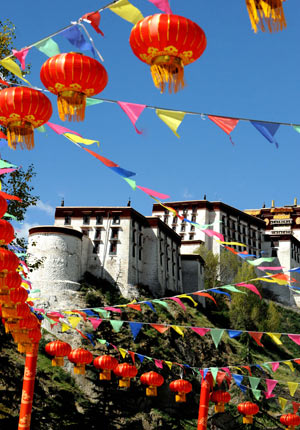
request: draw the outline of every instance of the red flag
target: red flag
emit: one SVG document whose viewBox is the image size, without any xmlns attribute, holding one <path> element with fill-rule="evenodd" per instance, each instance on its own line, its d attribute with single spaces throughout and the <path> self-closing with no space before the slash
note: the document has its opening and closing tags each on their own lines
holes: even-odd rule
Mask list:
<svg viewBox="0 0 300 430">
<path fill-rule="evenodd" d="M 0 132 L 0 139 L 6 139 L 7 141 L 7 137 L 1 130 Z"/>
<path fill-rule="evenodd" d="M 141 311 L 141 306 L 138 304 L 127 304 L 126 306 L 133 309 L 140 311 Z"/>
<path fill-rule="evenodd" d="M 210 295 L 210 294 L 203 292 L 196 292 L 192 293 L 192 295 L 196 295 L 203 296 L 209 298 L 214 301 L 214 302 L 217 306 L 217 303 L 213 296 Z"/>
<path fill-rule="evenodd" d="M 223 117 L 217 116 L 208 115 L 208 118 L 221 128 L 225 133 L 229 135 L 230 140 L 232 144 L 234 144 L 232 140 L 231 139 L 230 134 L 234 129 L 238 123 L 239 121 L 238 119 L 230 118 Z"/>
<path fill-rule="evenodd" d="M 263 333 L 255 332 L 249 332 L 249 335 L 255 340 L 258 345 L 264 347 L 264 346 L 260 341 L 262 337 Z"/>
<path fill-rule="evenodd" d="M 100 22 L 100 14 L 97 10 L 96 12 L 88 13 L 82 16 L 82 19 L 88 20 L 91 25 L 95 30 L 96 32 L 102 34 L 100 35 L 104 36 L 104 33 L 100 30 L 99 26 Z"/>
<path fill-rule="evenodd" d="M 5 86 L 9 86 L 10 84 L 5 81 L 0 79 L 0 84 Z"/>
<path fill-rule="evenodd" d="M 157 324 L 150 324 L 150 326 L 151 326 L 161 333 L 163 333 L 169 329 L 169 327 L 163 325 Z"/>
<path fill-rule="evenodd" d="M 7 194 L 7 193 L 0 191 L 0 195 L 6 199 L 9 200 L 13 200 L 22 201 L 19 197 Z"/>
<path fill-rule="evenodd" d="M 87 148 L 82 147 L 82 149 L 83 149 L 88 152 L 96 158 L 100 160 L 102 163 L 108 167 L 118 167 L 118 165 L 112 161 L 102 156 Z"/>
</svg>

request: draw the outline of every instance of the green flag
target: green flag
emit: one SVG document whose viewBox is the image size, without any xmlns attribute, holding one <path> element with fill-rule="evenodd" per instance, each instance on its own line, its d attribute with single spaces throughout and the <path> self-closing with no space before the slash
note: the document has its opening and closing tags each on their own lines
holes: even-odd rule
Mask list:
<svg viewBox="0 0 300 430">
<path fill-rule="evenodd" d="M 216 347 L 217 348 L 224 332 L 224 329 L 212 328 L 210 331 L 211 336 Z"/>
<path fill-rule="evenodd" d="M 252 390 L 256 390 L 257 387 L 260 381 L 260 378 L 249 376 L 249 380 Z"/>
<path fill-rule="evenodd" d="M 53 40 L 54 39 L 49 38 L 35 45 L 36 48 L 47 56 L 50 57 L 60 54 L 60 50 L 57 43 Z"/>
<path fill-rule="evenodd" d="M 119 332 L 124 322 L 123 321 L 115 320 L 110 320 L 110 324 L 111 324 L 114 330 L 114 331 Z"/>
</svg>

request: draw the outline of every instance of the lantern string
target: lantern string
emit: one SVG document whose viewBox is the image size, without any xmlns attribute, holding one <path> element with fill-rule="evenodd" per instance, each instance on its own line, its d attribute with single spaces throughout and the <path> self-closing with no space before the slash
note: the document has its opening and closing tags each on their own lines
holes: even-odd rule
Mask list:
<svg viewBox="0 0 300 430">
<path fill-rule="evenodd" d="M 55 32 L 35 42 L 30 45 L 23 48 L 20 50 L 29 49 L 30 49 L 40 43 L 45 41 L 50 38 L 54 37 L 58 35 L 64 31 L 82 22 L 82 18 L 79 18 L 78 21 L 74 22 Z M 108 8 L 119 1 L 120 0 L 113 0 L 111 2 L 91 13 L 101 12 Z M 14 56 L 12 53 L 0 60 L 5 60 L 10 58 Z M 97 52 L 99 50 L 95 51 L 100 55 L 100 59 L 101 57 L 100 53 Z M 96 48 L 93 45 L 94 49 Z"/>
<path fill-rule="evenodd" d="M 102 62 L 104 62 L 104 60 L 102 56 L 96 46 L 93 40 L 88 31 L 82 22 L 82 20 L 79 20 L 78 23 L 78 25 L 82 27 L 82 28 L 86 34 L 95 51 Z"/>
</svg>

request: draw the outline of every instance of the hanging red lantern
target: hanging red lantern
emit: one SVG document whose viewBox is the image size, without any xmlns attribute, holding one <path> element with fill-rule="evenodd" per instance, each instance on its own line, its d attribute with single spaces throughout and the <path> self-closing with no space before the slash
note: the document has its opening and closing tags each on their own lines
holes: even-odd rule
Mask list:
<svg viewBox="0 0 300 430">
<path fill-rule="evenodd" d="M 289 414 L 285 414 L 280 417 L 280 422 L 288 427 L 287 428 L 287 429 L 292 430 L 296 429 L 294 428 L 300 425 L 300 416 L 294 413 L 287 413 Z"/>
<path fill-rule="evenodd" d="M 19 264 L 19 258 L 12 252 L 4 248 L 0 248 L 0 272 L 4 272 L 2 275 L 4 278 L 7 274 L 7 272 L 14 271 L 18 268 Z"/>
<path fill-rule="evenodd" d="M 253 416 L 257 414 L 259 411 L 259 407 L 255 404 L 249 401 L 245 401 L 247 402 L 240 403 L 237 408 L 239 412 L 243 415 L 243 423 L 246 424 L 252 424 L 253 422 Z"/>
<path fill-rule="evenodd" d="M 57 96 L 57 100 L 59 116 L 62 121 L 68 120 L 83 121 L 85 112 L 86 101 L 86 97 L 90 97 L 99 93 L 106 87 L 108 80 L 108 76 L 106 70 L 97 60 L 79 53 L 70 52 L 54 56 L 48 59 L 42 66 L 40 73 L 41 81 L 48 90 Z"/>
<path fill-rule="evenodd" d="M 74 374 L 81 374 L 81 375 L 85 374 L 85 368 L 86 364 L 88 364 L 92 362 L 93 358 L 93 356 L 91 352 L 82 348 L 78 348 L 76 349 L 71 351 L 68 356 L 69 361 L 70 361 L 75 364 L 74 369 Z"/>
<path fill-rule="evenodd" d="M 265 31 L 267 27 L 270 32 L 275 31 L 283 30 L 286 26 L 286 24 L 283 7 L 283 0 L 246 0 L 246 5 L 253 30 L 257 32 L 258 28 L 263 31 Z"/>
<path fill-rule="evenodd" d="M 22 318 L 28 317 L 31 313 L 29 306 L 25 303 L 17 303 L 19 304 L 7 306 L 3 305 L 2 306 L 2 314 L 3 318 L 21 319 Z"/>
<path fill-rule="evenodd" d="M 6 293 L 12 288 L 17 288 L 21 286 L 22 280 L 21 276 L 16 272 L 14 271 L 12 272 L 0 272 L 0 294 L 2 291 Z"/>
<path fill-rule="evenodd" d="M 40 323 L 38 319 L 35 315 L 31 313 L 28 317 L 24 318 L 23 318 L 19 321 L 19 325 L 20 329 L 31 329 L 36 328 L 40 326 Z"/>
<path fill-rule="evenodd" d="M 0 218 L 2 218 L 6 212 L 7 210 L 7 205 L 8 207 L 6 199 L 2 196 L 0 196 Z"/>
<path fill-rule="evenodd" d="M 36 328 L 35 328 L 28 331 L 28 335 L 30 340 L 34 343 L 38 343 L 40 340 L 42 336 L 40 327 Z"/>
<path fill-rule="evenodd" d="M 10 289 L 12 290 L 7 290 L 8 294 L 0 294 L 0 303 L 3 304 L 9 304 L 14 303 L 12 304 L 21 303 L 25 303 L 28 297 L 28 292 L 22 287 L 18 287 L 20 288 Z"/>
<path fill-rule="evenodd" d="M 7 244 L 8 244 L 13 240 L 15 235 L 14 233 L 14 229 L 11 224 L 7 221 L 2 219 L 0 219 L 0 245 Z"/>
<path fill-rule="evenodd" d="M 154 371 L 150 371 L 141 375 L 140 379 L 141 383 L 150 386 L 146 388 L 146 395 L 149 396 L 157 396 L 157 387 L 161 386 L 164 382 L 164 380 L 163 376 Z"/>
<path fill-rule="evenodd" d="M 130 387 L 130 379 L 135 377 L 137 374 L 137 368 L 133 365 L 128 364 L 130 363 L 120 363 L 122 364 L 118 364 L 114 370 L 115 375 L 122 378 L 119 381 L 119 387 L 123 387 L 126 388 Z"/>
<path fill-rule="evenodd" d="M 157 14 L 147 17 L 140 21 L 132 28 L 129 41 L 134 54 L 142 61 L 150 65 L 151 72 L 154 84 L 158 88 L 163 92 L 168 84 L 169 92 L 175 92 L 184 87 L 184 67 L 199 58 L 203 53 L 206 47 L 206 39 L 204 31 L 195 23 L 187 18 L 171 14 Z"/>
<path fill-rule="evenodd" d="M 28 149 L 32 149 L 34 146 L 34 128 L 39 127 L 48 121 L 52 114 L 52 106 L 50 100 L 40 91 L 27 87 L 10 87 L 0 91 L 0 124 L 7 128 L 7 134 L 8 144 L 12 149 L 16 149 L 18 143 L 22 150 L 24 146 Z"/>
<path fill-rule="evenodd" d="M 178 402 L 186 402 L 186 394 L 192 391 L 192 385 L 189 381 L 182 379 L 177 379 L 179 380 L 172 381 L 169 385 L 170 390 L 173 392 L 178 392 L 175 396 L 175 401 Z"/>
<path fill-rule="evenodd" d="M 60 341 L 61 340 L 57 340 L 49 343 L 45 345 L 45 351 L 50 355 L 55 357 L 52 360 L 52 366 L 63 366 L 64 364 L 64 357 L 69 355 L 72 349 L 72 348 L 68 343 Z"/>
<path fill-rule="evenodd" d="M 116 368 L 118 364 L 118 360 L 115 358 L 109 355 L 104 355 L 95 358 L 93 363 L 96 368 L 98 369 L 102 369 L 104 371 L 99 374 L 99 379 L 102 380 L 110 381 L 111 379 L 111 371 L 115 369 Z"/>
<path fill-rule="evenodd" d="M 215 412 L 218 413 L 223 413 L 225 410 L 225 403 L 229 403 L 229 402 L 231 398 L 230 394 L 228 392 L 220 390 L 216 390 L 218 391 L 214 391 L 211 396 L 211 401 L 215 403 Z"/>
</svg>

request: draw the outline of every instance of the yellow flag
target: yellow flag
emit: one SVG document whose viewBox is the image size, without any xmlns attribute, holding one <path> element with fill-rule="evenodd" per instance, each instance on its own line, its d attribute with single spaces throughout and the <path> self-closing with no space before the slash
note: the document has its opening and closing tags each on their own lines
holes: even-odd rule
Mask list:
<svg viewBox="0 0 300 430">
<path fill-rule="evenodd" d="M 94 143 L 97 143 L 99 147 L 99 141 L 95 140 L 92 140 L 83 138 L 80 136 L 70 133 L 63 133 L 63 135 L 73 142 L 76 143 L 81 143 L 86 145 L 90 145 Z"/>
<path fill-rule="evenodd" d="M 216 239 L 216 242 L 223 243 L 221 244 L 228 245 L 234 245 L 244 247 L 248 246 L 244 244 L 243 243 L 235 242 L 229 242 L 223 241 Z"/>
<path fill-rule="evenodd" d="M 282 411 L 283 412 L 285 408 L 287 403 L 287 399 L 280 397 L 278 397 L 278 401 L 281 407 Z"/>
<path fill-rule="evenodd" d="M 171 371 L 173 363 L 169 361 L 164 361 L 165 363 L 165 365 L 166 363 L 169 368 Z"/>
<path fill-rule="evenodd" d="M 71 329 L 71 327 L 64 323 L 61 324 L 62 330 L 62 332 L 64 332 Z"/>
<path fill-rule="evenodd" d="M 179 134 L 178 136 L 177 130 L 179 126 L 183 120 L 185 115 L 185 112 L 177 111 L 166 110 L 156 109 L 156 113 L 159 118 L 169 127 L 178 138 L 180 138 Z"/>
<path fill-rule="evenodd" d="M 282 345 L 282 343 L 280 339 L 281 334 L 279 333 L 267 333 L 267 335 L 269 335 L 274 342 L 278 345 Z"/>
<path fill-rule="evenodd" d="M 124 348 L 119 348 L 119 351 L 123 359 L 124 357 L 125 359 L 126 353 L 127 355 L 127 350 L 123 349 Z"/>
<path fill-rule="evenodd" d="M 183 331 L 180 327 L 176 326 L 171 326 L 176 332 L 182 336 L 184 336 L 184 332 Z"/>
<path fill-rule="evenodd" d="M 80 321 L 81 321 L 81 317 L 68 317 L 68 321 L 69 321 L 73 328 L 76 328 Z"/>
<path fill-rule="evenodd" d="M 293 397 L 297 389 L 299 384 L 295 382 L 288 382 L 287 385 L 288 383 L 289 392 L 290 390 L 290 395 Z"/>
<path fill-rule="evenodd" d="M 176 297 L 189 299 L 193 302 L 194 306 L 197 306 L 197 303 L 193 298 L 186 294 L 183 294 Z"/>
<path fill-rule="evenodd" d="M 266 282 L 272 283 L 276 283 L 277 282 L 272 279 L 261 277 L 259 278 L 252 279 L 252 281 L 260 280 Z"/>
<path fill-rule="evenodd" d="M 284 361 L 283 363 L 287 365 L 291 370 L 293 372 L 295 369 L 293 365 L 290 361 Z"/>
<path fill-rule="evenodd" d="M 127 0 L 119 0 L 119 1 L 110 6 L 109 7 L 110 10 L 122 18 L 130 22 L 134 25 L 139 21 L 143 19 L 144 18 L 141 12 Z"/>
<path fill-rule="evenodd" d="M 0 64 L 5 68 L 18 77 L 30 85 L 29 81 L 24 78 L 23 79 L 22 73 L 20 68 L 11 58 L 7 58 L 0 61 Z"/>
</svg>

